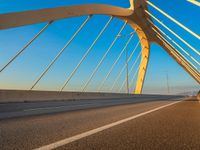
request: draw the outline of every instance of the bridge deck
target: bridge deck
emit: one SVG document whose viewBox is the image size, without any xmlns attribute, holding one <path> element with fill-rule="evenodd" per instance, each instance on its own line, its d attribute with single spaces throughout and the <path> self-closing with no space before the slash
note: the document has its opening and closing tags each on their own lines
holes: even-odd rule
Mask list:
<svg viewBox="0 0 200 150">
<path fill-rule="evenodd" d="M 200 147 L 200 104 L 199 102 L 190 100 L 191 101 L 185 101 L 150 114 L 144 116 L 132 121 L 125 123 L 102 132 L 67 145 L 58 149 L 78 149 L 76 150 L 85 149 L 138 149 L 150 150 L 161 149 L 174 149 L 178 150 L 189 149 L 199 149 Z"/>
<path fill-rule="evenodd" d="M 121 105 L 81 110 L 65 112 L 53 114 L 17 118 L 1 120 L 0 125 L 1 132 L 0 133 L 0 145 L 1 149 L 31 149 L 36 148 L 56 142 L 65 139 L 65 140 L 75 135 L 78 135 L 87 131 L 89 132 L 94 129 L 134 116 L 142 114 L 140 113 L 149 112 L 136 118 L 89 136 L 57 148 L 60 149 L 195 149 L 200 147 L 200 108 L 200 103 L 197 101 L 193 101 L 194 99 L 179 102 L 168 107 L 162 108 L 162 107 L 175 102 L 172 98 L 167 100 L 148 101 L 141 103 L 137 103 L 126 105 Z M 159 110 L 153 111 L 155 109 Z"/>
</svg>

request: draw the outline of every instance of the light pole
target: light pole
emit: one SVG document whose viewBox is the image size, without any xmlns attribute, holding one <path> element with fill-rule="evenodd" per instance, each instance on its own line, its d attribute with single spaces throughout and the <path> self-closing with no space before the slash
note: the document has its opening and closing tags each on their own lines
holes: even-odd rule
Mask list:
<svg viewBox="0 0 200 150">
<path fill-rule="evenodd" d="M 126 67 L 126 91 L 128 95 L 129 91 L 129 82 L 128 69 L 128 51 L 126 47 L 125 56 L 126 54 L 125 58 L 126 57 L 125 59 L 126 63 L 125 61 Z M 129 33 L 131 34 L 122 35 L 118 35 L 118 37 L 124 37 L 122 36 L 127 37 L 129 37 L 127 36 L 132 35 L 135 33 L 133 32 Z"/>
<path fill-rule="evenodd" d="M 169 83 L 168 70 L 167 72 L 166 70 L 166 77 L 167 85 L 167 89 L 168 95 L 170 93 L 169 84 Z"/>
<path fill-rule="evenodd" d="M 126 85 L 127 95 L 129 92 L 129 82 L 128 69 L 128 50 L 126 48 Z"/>
</svg>

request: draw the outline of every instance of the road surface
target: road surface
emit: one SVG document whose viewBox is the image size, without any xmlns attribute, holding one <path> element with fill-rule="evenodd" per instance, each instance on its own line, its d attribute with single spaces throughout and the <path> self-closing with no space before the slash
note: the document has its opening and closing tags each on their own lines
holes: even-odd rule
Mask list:
<svg viewBox="0 0 200 150">
<path fill-rule="evenodd" d="M 53 101 L 33 102 L 24 102 L 26 103 L 18 102 L 4 103 L 0 103 L 0 119 L 4 119 L 16 117 L 21 117 L 35 115 L 64 112 L 69 111 L 79 110 L 91 108 L 107 107 L 109 106 L 120 105 L 137 103 L 163 100 L 163 101 L 176 99 L 184 97 L 183 96 L 163 95 L 157 96 L 159 95 L 143 95 L 141 96 L 133 95 L 133 97 L 121 98 L 100 99 L 82 100 L 84 99 L 78 100 L 68 100 L 64 101 L 60 100 Z"/>
<path fill-rule="evenodd" d="M 54 105 L 53 102 L 45 102 L 41 105 L 32 103 L 19 106 L 19 104 L 12 104 L 9 110 L 7 105 L 1 106 L 1 114 L 4 114 L 0 122 L 0 146 L 1 150 L 18 149 L 22 150 L 34 149 L 38 148 L 43 149 L 87 149 L 148 149 L 152 150 L 159 149 L 200 149 L 200 103 L 191 98 L 183 101 L 178 98 L 168 98 L 164 99 L 146 100 L 139 102 L 135 100 L 126 99 L 110 100 L 105 100 L 109 105 L 100 103 L 98 100 L 90 101 L 90 106 L 79 104 L 84 106 L 80 106 L 75 102 L 71 102 L 72 110 L 69 106 L 64 107 L 65 102 L 59 102 Z M 24 110 L 32 110 L 30 114 L 23 114 Z M 20 112 L 17 116 L 9 115 L 15 112 Z"/>
</svg>

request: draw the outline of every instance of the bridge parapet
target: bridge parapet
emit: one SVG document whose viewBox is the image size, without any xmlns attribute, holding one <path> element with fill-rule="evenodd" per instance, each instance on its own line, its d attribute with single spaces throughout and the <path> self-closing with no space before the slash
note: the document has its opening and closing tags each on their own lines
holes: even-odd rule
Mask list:
<svg viewBox="0 0 200 150">
<path fill-rule="evenodd" d="M 149 100 L 157 100 L 155 99 L 161 100 L 162 98 L 166 99 L 166 97 L 179 97 L 181 96 L 167 95 L 161 95 L 145 94 L 139 95 L 135 94 L 119 93 L 108 93 L 88 92 L 67 92 L 47 91 L 36 91 L 18 90 L 0 90 L 0 104 L 3 103 L 23 102 L 33 102 L 52 101 L 58 101 L 77 100 L 95 100 L 100 99 L 104 100 L 109 99 L 116 99 L 131 98 L 139 100 L 141 99 L 142 100 L 148 99 Z"/>
</svg>

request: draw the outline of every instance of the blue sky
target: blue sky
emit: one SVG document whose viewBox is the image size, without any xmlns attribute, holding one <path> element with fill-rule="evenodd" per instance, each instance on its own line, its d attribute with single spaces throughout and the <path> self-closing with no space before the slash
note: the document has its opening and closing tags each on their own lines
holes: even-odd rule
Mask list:
<svg viewBox="0 0 200 150">
<path fill-rule="evenodd" d="M 38 76 L 55 56 L 85 19 L 85 16 L 82 17 L 65 19 L 54 22 L 48 29 L 7 68 L 0 74 L 0 88 L 15 89 L 29 89 Z M 167 93 L 167 86 L 166 73 L 169 77 L 170 93 L 179 93 L 196 89 L 200 89 L 198 83 L 193 79 L 160 47 L 158 45 L 152 44 L 151 46 L 150 59 L 144 87 L 144 93 Z M 45 76 L 36 87 L 36 89 L 57 90 L 61 87 L 67 75 L 69 75 L 72 71 L 94 39 L 109 19 L 107 16 L 98 16 L 93 17 L 83 29 Z M 74 76 L 65 90 L 80 90 L 96 65 L 100 60 L 109 45 L 123 24 L 123 22 L 117 19 L 114 19 L 105 32 Z M 108 4 L 128 8 L 129 4 L 129 0 L 83 0 L 75 0 L 77 1 L 67 0 L 58 1 L 52 0 L 47 0 L 43 1 L 39 0 L 19 0 L 0 0 L 0 13 L 6 13 L 54 7 L 74 5 L 78 4 L 95 3 Z M 5 30 L 0 31 L 0 53 L 1 57 L 0 62 L 0 68 L 27 43 L 45 24 L 45 23 L 38 24 Z M 153 3 L 172 16 L 189 28 L 198 34 L 200 34 L 200 23 L 197 18 L 199 18 L 200 11 L 199 7 L 192 4 L 184 0 L 173 1 L 161 0 L 152 0 Z M 118 39 L 116 43 L 89 86 L 88 86 L 87 90 L 94 91 L 108 71 L 110 67 L 119 54 L 129 37 L 127 36 Z M 149 11 L 151 12 L 161 20 L 198 50 L 200 49 L 200 42 L 182 29 L 167 19 L 154 9 L 149 6 Z M 110 76 L 105 85 L 104 91 L 108 91 L 116 76 L 125 63 L 125 56 L 124 54 Z M 159 25 L 160 29 L 161 28 L 174 39 L 200 62 L 200 58 L 198 56 L 172 35 Z M 136 34 L 127 49 L 130 56 L 130 54 L 138 39 Z M 117 90 L 125 78 L 125 74 L 124 72 L 114 90 Z M 122 34 L 124 35 L 129 34 L 133 30 L 127 25 Z M 140 50 L 140 46 L 136 51 L 134 58 L 130 61 L 129 70 Z M 134 88 L 135 83 L 134 82 L 130 89 Z M 129 77 L 134 74 L 134 71 Z"/>
</svg>

